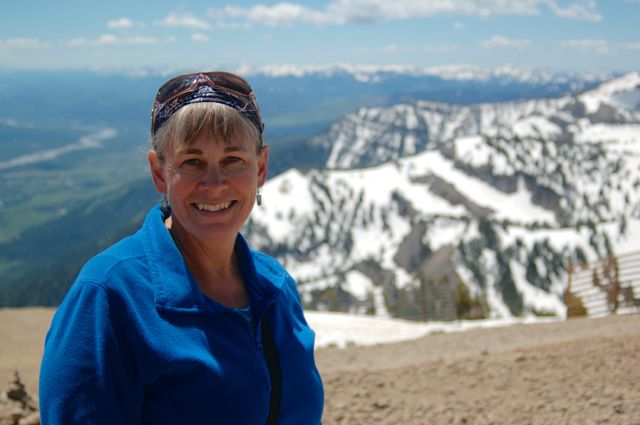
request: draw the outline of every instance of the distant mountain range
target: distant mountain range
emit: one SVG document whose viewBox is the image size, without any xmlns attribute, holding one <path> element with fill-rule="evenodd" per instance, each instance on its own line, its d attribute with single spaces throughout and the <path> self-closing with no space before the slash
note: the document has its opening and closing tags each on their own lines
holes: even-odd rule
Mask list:
<svg viewBox="0 0 640 425">
<path fill-rule="evenodd" d="M 323 130 L 334 121 L 360 107 L 389 106 L 399 102 L 422 99 L 462 104 L 548 97 L 580 92 L 619 75 L 611 71 L 565 72 L 507 67 L 488 69 L 458 66 L 423 68 L 399 65 L 376 66 L 343 64 L 327 66 L 305 66 L 281 65 L 256 68 L 243 67 L 235 70 L 250 80 L 258 96 L 267 124 L 267 136 L 275 138 L 294 135 L 305 137 Z M 10 121 L 33 124 L 64 124 L 77 123 L 110 127 L 139 126 L 147 132 L 149 115 L 156 89 L 170 76 L 194 70 L 175 68 L 171 69 L 143 69 L 124 72 L 52 71 L 22 71 L 0 70 L 0 123 Z M 38 110 L 34 109 L 33 99 L 27 93 L 37 94 Z"/>
<path fill-rule="evenodd" d="M 428 67 L 420 67 L 399 64 L 369 65 L 345 63 L 324 65 L 305 65 L 285 64 L 258 66 L 259 67 L 243 66 L 231 71 L 252 78 L 258 76 L 276 78 L 297 77 L 295 78 L 314 77 L 332 78 L 342 75 L 349 75 L 361 82 L 374 84 L 379 83 L 393 76 L 400 77 L 429 77 L 445 80 L 457 80 L 480 81 L 499 80 L 503 83 L 515 81 L 533 84 L 572 84 L 575 90 L 580 90 L 586 83 L 601 82 L 623 74 L 615 72 L 595 69 L 590 71 L 552 71 L 540 68 L 520 68 L 507 65 L 495 68 L 483 68 L 475 66 L 451 65 Z M 139 69 L 128 72 L 130 76 L 145 77 L 156 75 L 167 76 L 192 70 L 182 70 L 174 69 Z"/>
<path fill-rule="evenodd" d="M 561 295 L 568 261 L 629 249 L 640 231 L 638 197 L 638 73 L 615 79 L 607 73 L 569 74 L 522 71 L 507 68 L 474 73 L 463 69 L 439 71 L 344 66 L 330 69 L 246 70 L 263 104 L 272 151 L 271 178 L 264 190 L 265 206 L 256 210 L 245 231 L 256 246 L 279 257 L 299 281 L 305 303 L 311 307 L 382 314 L 419 319 L 504 316 L 526 314 L 563 314 Z M 95 128 L 114 128 L 113 140 L 45 162 L 0 171 L 4 183 L 0 190 L 0 202 L 7 202 L 20 185 L 33 185 L 1 216 L 4 222 L 19 223 L 23 231 L 0 244 L 0 305 L 57 304 L 84 260 L 136 227 L 147 208 L 157 199 L 143 168 L 150 92 L 166 76 L 78 75 L 52 75 L 50 96 L 40 102 L 45 115 L 36 117 L 19 95 L 38 82 L 9 73 L 3 81 L 18 82 L 0 86 L 0 98 L 14 101 L 15 109 L 0 101 L 0 145 L 12 146 L 27 133 L 14 123 L 31 123 L 36 129 L 48 125 L 56 129 L 56 144 L 65 146 L 61 128 L 70 121 Z M 20 209 L 40 205 L 32 225 Z M 38 190 L 39 180 L 52 185 L 46 192 Z M 54 184 L 60 180 L 69 186 L 65 193 Z M 42 150 L 47 141 L 30 136 L 39 142 L 33 145 Z M 0 163 L 13 160 L 17 154 L 0 158 Z"/>
</svg>

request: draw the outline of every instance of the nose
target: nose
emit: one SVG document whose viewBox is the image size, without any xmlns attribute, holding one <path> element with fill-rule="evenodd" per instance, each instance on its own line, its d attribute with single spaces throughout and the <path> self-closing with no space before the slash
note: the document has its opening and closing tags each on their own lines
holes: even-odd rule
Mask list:
<svg viewBox="0 0 640 425">
<path fill-rule="evenodd" d="M 200 188 L 207 190 L 221 190 L 227 187 L 229 183 L 229 179 L 228 178 L 220 167 L 216 165 L 210 165 L 201 176 L 199 183 Z"/>
</svg>

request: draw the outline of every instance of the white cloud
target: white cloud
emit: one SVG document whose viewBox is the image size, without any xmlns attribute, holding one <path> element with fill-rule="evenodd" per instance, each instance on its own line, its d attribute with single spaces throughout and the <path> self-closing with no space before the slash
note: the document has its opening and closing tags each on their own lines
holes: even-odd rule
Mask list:
<svg viewBox="0 0 640 425">
<path fill-rule="evenodd" d="M 104 34 L 106 35 L 102 35 L 96 39 L 96 43 L 104 45 L 115 44 L 118 42 L 118 37 L 114 35 L 108 34 Z"/>
<path fill-rule="evenodd" d="M 130 18 L 126 17 L 121 18 L 107 21 L 107 27 L 111 29 L 118 30 L 126 30 L 136 28 L 145 28 L 145 24 L 142 22 L 133 22 Z"/>
<path fill-rule="evenodd" d="M 587 1 L 571 3 L 563 7 L 558 5 L 555 1 L 547 1 L 548 7 L 559 17 L 576 20 L 583 20 L 596 22 L 600 22 L 603 16 L 599 14 L 596 9 L 596 2 L 592 0 Z"/>
<path fill-rule="evenodd" d="M 131 37 L 126 37 L 121 39 L 121 43 L 124 44 L 154 44 L 158 43 L 158 39 L 154 37 L 146 36 L 135 36 Z"/>
<path fill-rule="evenodd" d="M 634 43 L 630 43 L 626 45 L 626 48 L 632 50 L 640 50 L 640 42 L 636 42 Z"/>
<path fill-rule="evenodd" d="M 247 30 L 252 28 L 252 26 L 250 22 L 231 22 L 220 21 L 216 22 L 214 27 L 215 29 L 230 30 Z"/>
<path fill-rule="evenodd" d="M 323 8 L 317 9 L 290 2 L 281 2 L 270 5 L 260 4 L 249 7 L 227 6 L 223 8 L 212 8 L 208 10 L 207 17 L 215 21 L 223 21 L 229 18 L 235 18 L 272 26 L 284 26 L 302 23 L 320 25 L 342 25 L 351 23 L 424 18 L 439 15 L 488 17 L 495 16 L 540 16 L 546 9 L 561 18 L 600 21 L 603 17 L 597 12 L 595 0 L 575 0 L 571 3 L 562 6 L 557 3 L 558 0 L 521 0 L 517 1 L 495 0 L 375 0 L 333 0 Z"/>
<path fill-rule="evenodd" d="M 461 22 L 456 22 L 452 25 L 453 29 L 459 30 L 463 30 L 465 28 L 465 24 Z"/>
<path fill-rule="evenodd" d="M 113 29 L 128 29 L 133 28 L 134 24 L 133 23 L 129 18 L 124 17 L 119 19 L 113 20 L 109 20 L 107 23 L 107 27 Z"/>
<path fill-rule="evenodd" d="M 182 13 L 171 13 L 161 21 L 156 22 L 157 25 L 167 27 L 173 27 L 194 29 L 207 30 L 211 28 L 211 24 L 208 22 L 193 15 L 189 13 L 184 12 Z"/>
<path fill-rule="evenodd" d="M 106 34 L 94 39 L 89 39 L 81 37 L 70 40 L 67 44 L 70 46 L 94 46 L 117 45 L 115 44 L 124 45 L 130 45 L 153 44 L 158 43 L 157 38 L 145 36 L 120 37 L 110 34 Z"/>
<path fill-rule="evenodd" d="M 30 38 L 12 37 L 4 40 L 0 40 L 0 48 L 23 49 L 34 49 L 48 48 L 51 44 L 47 42 L 42 41 L 37 38 Z"/>
<path fill-rule="evenodd" d="M 69 41 L 67 45 L 74 46 L 100 45 L 116 44 L 117 37 L 112 35 L 103 35 L 95 39 L 89 39 L 82 37 L 76 38 Z"/>
<path fill-rule="evenodd" d="M 205 34 L 199 33 L 193 33 L 191 36 L 191 40 L 195 42 L 207 42 L 209 41 L 209 37 Z"/>
<path fill-rule="evenodd" d="M 278 3 L 272 6 L 258 5 L 249 8 L 244 8 L 232 6 L 227 6 L 222 10 L 210 9 L 208 15 L 214 19 L 221 16 L 226 16 L 234 18 L 243 18 L 249 21 L 262 23 L 271 26 L 282 26 L 291 25 L 297 23 L 309 23 L 321 25 L 333 23 L 331 17 L 324 12 L 320 12 L 304 6 L 288 3 Z"/>
<path fill-rule="evenodd" d="M 403 48 L 395 44 L 391 44 L 384 46 L 382 49 L 383 52 L 392 53 L 398 52 L 403 49 Z"/>
<path fill-rule="evenodd" d="M 498 48 L 502 47 L 519 48 L 524 48 L 530 45 L 532 43 L 528 40 L 520 39 L 510 39 L 499 35 L 495 35 L 488 39 L 484 40 L 479 43 L 480 47 L 485 48 Z"/>
<path fill-rule="evenodd" d="M 575 48 L 587 52 L 595 52 L 601 54 L 605 54 L 610 52 L 610 46 L 608 42 L 604 40 L 600 39 L 576 39 L 572 40 L 566 40 L 560 43 L 563 47 Z"/>
</svg>

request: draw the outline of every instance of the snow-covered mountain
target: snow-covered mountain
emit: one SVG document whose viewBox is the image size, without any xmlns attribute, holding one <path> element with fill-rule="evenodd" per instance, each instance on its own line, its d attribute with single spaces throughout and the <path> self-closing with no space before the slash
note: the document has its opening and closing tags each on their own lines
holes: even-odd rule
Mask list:
<svg viewBox="0 0 640 425">
<path fill-rule="evenodd" d="M 362 109 L 335 123 L 328 132 L 309 141 L 308 147 L 318 153 L 317 168 L 304 172 L 293 169 L 269 181 L 263 191 L 264 202 L 246 226 L 254 245 L 279 257 L 298 281 L 304 301 L 311 307 L 423 319 L 451 319 L 457 317 L 506 317 L 516 315 L 565 315 L 564 295 L 567 263 L 640 249 L 640 73 L 631 73 L 576 96 L 466 106 L 422 101 L 381 108 Z"/>
<path fill-rule="evenodd" d="M 389 108 L 363 108 L 334 124 L 328 132 L 315 138 L 310 144 L 323 147 L 328 153 L 327 168 L 349 168 L 376 165 L 402 156 L 411 155 L 459 137 L 478 135 L 494 138 L 536 138 L 572 142 L 586 140 L 596 141 L 602 136 L 617 139 L 621 136 L 618 124 L 640 124 L 640 73 L 631 73 L 580 95 L 549 99 L 537 99 L 513 102 L 458 105 L 425 101 L 396 105 Z"/>
</svg>

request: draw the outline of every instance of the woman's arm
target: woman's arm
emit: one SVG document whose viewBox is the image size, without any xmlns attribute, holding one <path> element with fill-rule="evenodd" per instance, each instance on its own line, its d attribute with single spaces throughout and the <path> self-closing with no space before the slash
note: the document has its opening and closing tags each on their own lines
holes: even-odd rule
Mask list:
<svg viewBox="0 0 640 425">
<path fill-rule="evenodd" d="M 88 281 L 76 281 L 56 313 L 46 339 L 40 374 L 39 395 L 41 421 L 43 425 L 54 424 L 140 424 L 143 399 L 142 387 L 136 376 L 134 363 L 121 346 L 122 341 L 114 327 L 114 317 L 117 313 L 111 304 L 107 291 L 100 283 Z"/>
</svg>

